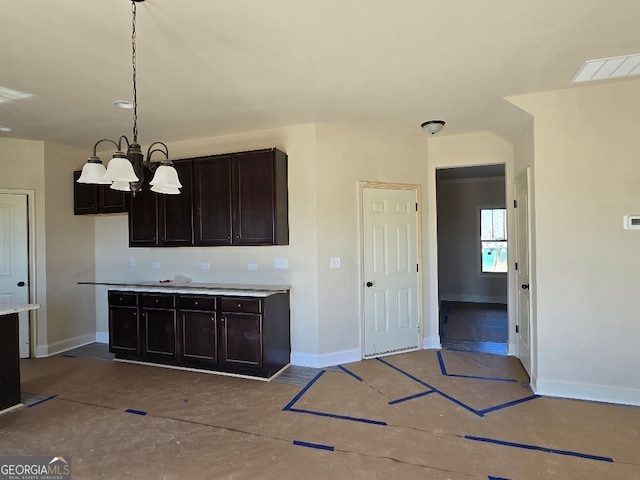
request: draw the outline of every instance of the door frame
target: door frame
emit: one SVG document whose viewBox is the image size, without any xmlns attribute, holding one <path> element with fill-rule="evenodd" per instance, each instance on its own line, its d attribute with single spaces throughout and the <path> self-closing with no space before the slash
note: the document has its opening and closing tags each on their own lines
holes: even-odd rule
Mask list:
<svg viewBox="0 0 640 480">
<path fill-rule="evenodd" d="M 516 356 L 516 336 L 515 332 L 516 318 L 515 293 L 516 279 L 513 269 L 515 258 L 514 253 L 515 231 L 515 209 L 510 207 L 513 205 L 515 185 L 513 159 L 506 159 L 492 158 L 486 161 L 450 162 L 435 162 L 429 166 L 427 183 L 428 187 L 427 192 L 428 197 L 427 202 L 428 210 L 425 214 L 427 219 L 428 277 L 428 290 L 427 294 L 429 323 L 426 327 L 425 349 L 441 349 L 439 326 L 439 278 L 437 220 L 436 173 L 438 169 L 505 164 L 505 203 L 507 210 L 507 227 L 508 263 L 510 268 L 507 273 L 507 305 L 509 334 L 507 348 L 507 356 Z"/>
<path fill-rule="evenodd" d="M 28 303 L 37 303 L 36 288 L 36 264 L 35 260 L 36 256 L 35 241 L 35 190 L 11 189 L 0 188 L 0 194 L 14 194 L 26 195 L 27 199 L 27 226 L 28 246 L 27 250 L 28 260 Z M 37 309 L 28 311 L 29 317 L 29 326 L 30 336 L 29 341 L 30 357 L 36 357 L 38 332 L 38 316 Z"/>
<path fill-rule="evenodd" d="M 395 190 L 409 190 L 416 192 L 417 212 L 416 226 L 417 232 L 417 263 L 418 267 L 417 284 L 417 302 L 419 349 L 424 348 L 424 318 L 423 295 L 423 276 L 424 274 L 422 248 L 423 239 L 422 230 L 422 186 L 419 184 L 410 184 L 371 181 L 358 181 L 358 206 L 359 226 L 358 230 L 359 260 L 360 266 L 359 270 L 360 300 L 360 357 L 364 360 L 365 342 L 365 288 L 364 284 L 365 280 L 364 267 L 364 213 L 363 190 L 367 188 Z"/>
</svg>

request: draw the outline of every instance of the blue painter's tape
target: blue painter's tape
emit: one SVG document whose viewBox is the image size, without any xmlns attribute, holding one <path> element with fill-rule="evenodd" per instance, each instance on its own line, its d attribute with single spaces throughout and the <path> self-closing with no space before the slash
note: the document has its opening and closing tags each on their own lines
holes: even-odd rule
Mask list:
<svg viewBox="0 0 640 480">
<path fill-rule="evenodd" d="M 469 375 L 455 374 L 449 374 L 446 369 L 446 367 L 440 350 L 436 353 L 441 371 L 442 375 L 451 377 L 475 379 L 492 381 L 511 382 L 519 382 L 515 379 L 502 378 L 496 377 L 489 377 Z"/>
<path fill-rule="evenodd" d="M 363 381 L 363 379 L 356 374 L 347 369 L 343 366 L 342 365 L 338 365 L 338 368 L 342 370 L 344 372 L 355 378 L 355 379 L 359 381 Z"/>
<path fill-rule="evenodd" d="M 425 396 L 436 392 L 433 390 L 432 390 L 420 393 L 406 397 L 395 400 L 388 402 L 389 405 L 393 405 L 407 401 Z"/>
<path fill-rule="evenodd" d="M 47 401 L 57 397 L 59 395 L 52 395 L 48 397 L 47 397 L 36 402 L 32 404 L 28 405 L 27 409 L 28 408 L 31 408 L 35 406 L 39 405 Z"/>
<path fill-rule="evenodd" d="M 309 410 L 299 409 L 293 408 L 289 408 L 288 411 L 292 412 L 308 414 L 323 417 L 357 422 L 375 425 L 383 426 L 387 426 L 387 423 L 382 421 L 368 419 L 341 415 L 332 414 L 321 412 Z"/>
<path fill-rule="evenodd" d="M 534 395 L 519 399 L 499 405 L 485 409 L 480 411 L 480 413 L 484 414 L 488 413 L 505 408 L 506 408 L 522 403 L 530 401 L 535 399 L 540 398 L 540 395 Z"/>
<path fill-rule="evenodd" d="M 293 440 L 293 445 L 302 446 L 317 449 L 330 451 L 334 451 L 336 449 L 332 446 L 326 445 L 307 442 L 297 440 Z"/>
<path fill-rule="evenodd" d="M 442 375 L 448 375 L 440 350 L 439 352 L 436 352 L 438 360 Z"/>
<path fill-rule="evenodd" d="M 510 480 L 502 477 L 499 477 L 489 476 L 488 479 L 491 480 Z"/>
<path fill-rule="evenodd" d="M 317 374 L 295 397 L 282 409 L 284 410 L 290 410 L 293 406 L 311 387 L 325 372 L 325 370 L 323 370 Z"/>
<path fill-rule="evenodd" d="M 127 413 L 143 416 L 147 415 L 147 412 L 145 411 L 138 410 L 132 409 L 128 409 L 124 411 Z"/>
<path fill-rule="evenodd" d="M 69 358 L 76 358 L 76 356 L 71 354 L 63 354 L 60 356 L 64 357 Z"/>
<path fill-rule="evenodd" d="M 556 449 L 532 445 L 523 444 L 512 442 L 488 438 L 465 435 L 464 439 L 475 441 L 495 444 L 505 446 L 550 453 L 559 455 L 572 456 L 587 459 L 611 463 L 615 462 L 612 458 L 576 452 Z"/>
</svg>

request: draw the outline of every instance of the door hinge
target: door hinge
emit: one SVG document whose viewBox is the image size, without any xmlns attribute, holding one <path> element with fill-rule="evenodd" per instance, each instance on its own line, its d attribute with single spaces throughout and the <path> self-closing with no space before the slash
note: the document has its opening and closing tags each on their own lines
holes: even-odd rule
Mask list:
<svg viewBox="0 0 640 480">
<path fill-rule="evenodd" d="M 517 324 L 515 328 L 516 333 L 519 333 L 519 327 Z"/>
<path fill-rule="evenodd" d="M 416 264 L 416 272 L 419 272 L 419 264 Z"/>
<path fill-rule="evenodd" d="M 417 201 L 415 205 L 416 209 L 416 213 L 418 210 L 418 205 Z"/>
<path fill-rule="evenodd" d="M 518 268 L 518 262 L 515 262 L 515 269 L 517 272 Z"/>
<path fill-rule="evenodd" d="M 517 208 L 517 200 L 514 199 L 513 204 L 514 204 L 514 208 Z"/>
</svg>

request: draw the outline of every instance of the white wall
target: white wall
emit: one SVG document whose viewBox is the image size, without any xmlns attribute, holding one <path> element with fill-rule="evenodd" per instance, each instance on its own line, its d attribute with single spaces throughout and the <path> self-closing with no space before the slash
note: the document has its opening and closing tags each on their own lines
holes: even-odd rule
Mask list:
<svg viewBox="0 0 640 480">
<path fill-rule="evenodd" d="M 33 215 L 33 259 L 31 285 L 33 294 L 30 301 L 41 305 L 40 309 L 35 311 L 36 343 L 31 349 L 36 356 L 45 356 L 95 340 L 94 317 L 95 308 L 92 296 L 86 297 L 76 283 L 79 277 L 93 272 L 93 218 L 73 216 L 73 180 L 71 174 L 78 161 L 79 150 L 41 142 L 1 138 L 0 143 L 0 189 L 29 191 L 30 211 Z"/>
<path fill-rule="evenodd" d="M 538 393 L 635 404 L 640 406 L 640 347 L 640 322 L 636 307 L 640 275 L 640 231 L 622 230 L 622 219 L 625 214 L 640 212 L 640 134 L 640 81 L 634 80 L 514 97 L 512 102 L 534 115 L 535 197 L 536 298 L 538 371 L 535 383 Z"/>
<path fill-rule="evenodd" d="M 479 207 L 490 207 L 505 208 L 505 177 L 488 177 L 445 180 L 437 181 L 437 205 L 439 296 L 440 300 L 507 303 L 507 273 L 480 275 L 479 218 Z"/>
</svg>

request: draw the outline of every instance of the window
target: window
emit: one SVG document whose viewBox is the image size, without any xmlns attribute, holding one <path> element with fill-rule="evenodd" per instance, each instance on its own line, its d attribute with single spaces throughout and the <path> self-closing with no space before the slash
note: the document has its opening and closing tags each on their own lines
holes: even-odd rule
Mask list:
<svg viewBox="0 0 640 480">
<path fill-rule="evenodd" d="M 503 273 L 507 272 L 507 243 L 506 212 L 506 208 L 480 208 L 480 241 L 481 263 L 481 273 Z"/>
</svg>

